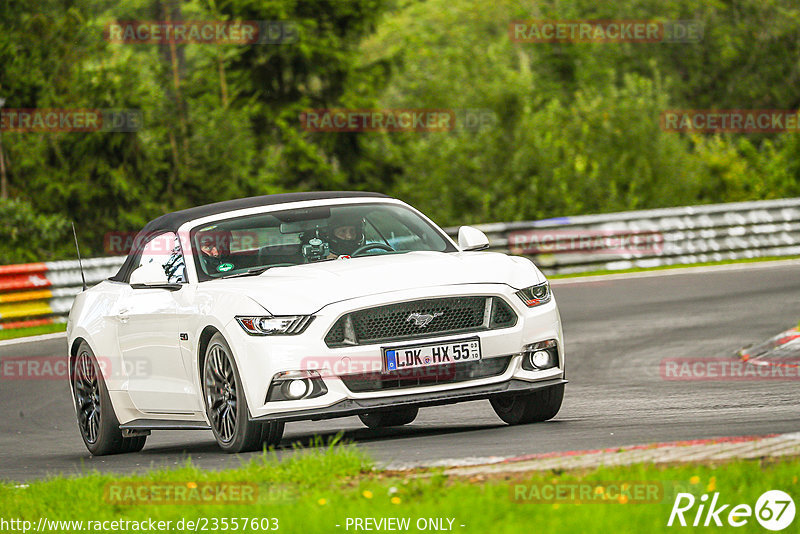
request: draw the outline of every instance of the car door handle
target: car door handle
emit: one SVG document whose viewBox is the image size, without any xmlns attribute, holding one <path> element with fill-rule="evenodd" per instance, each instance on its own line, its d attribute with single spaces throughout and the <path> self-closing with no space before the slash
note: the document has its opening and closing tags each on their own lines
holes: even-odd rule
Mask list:
<svg viewBox="0 0 800 534">
<path fill-rule="evenodd" d="M 129 318 L 128 311 L 129 313 L 129 309 L 125 308 L 118 311 L 117 316 L 118 320 L 123 323 L 127 323 Z"/>
</svg>

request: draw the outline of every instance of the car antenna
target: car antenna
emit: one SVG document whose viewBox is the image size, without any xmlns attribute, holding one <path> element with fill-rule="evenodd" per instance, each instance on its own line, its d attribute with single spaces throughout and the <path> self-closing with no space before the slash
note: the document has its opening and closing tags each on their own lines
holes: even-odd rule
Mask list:
<svg viewBox="0 0 800 534">
<path fill-rule="evenodd" d="M 76 248 L 78 261 L 79 265 L 79 269 L 81 274 L 83 289 L 83 291 L 86 291 L 87 287 L 84 272 L 83 270 L 77 235 L 75 227 L 74 222 L 72 222 L 72 227 Z"/>
</svg>

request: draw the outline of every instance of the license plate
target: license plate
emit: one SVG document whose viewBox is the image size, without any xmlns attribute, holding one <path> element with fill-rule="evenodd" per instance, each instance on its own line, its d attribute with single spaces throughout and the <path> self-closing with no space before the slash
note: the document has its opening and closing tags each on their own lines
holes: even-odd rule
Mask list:
<svg viewBox="0 0 800 534">
<path fill-rule="evenodd" d="M 397 371 L 414 368 L 481 360 L 480 338 L 470 338 L 461 340 L 444 343 L 409 345 L 411 346 L 388 348 L 384 348 L 384 362 L 386 371 Z"/>
</svg>

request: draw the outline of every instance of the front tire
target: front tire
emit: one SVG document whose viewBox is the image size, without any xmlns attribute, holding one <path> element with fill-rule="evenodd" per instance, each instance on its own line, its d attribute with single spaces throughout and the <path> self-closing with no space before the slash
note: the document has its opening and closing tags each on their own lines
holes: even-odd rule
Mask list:
<svg viewBox="0 0 800 534">
<path fill-rule="evenodd" d="M 265 423 L 250 421 L 249 411 L 242 384 L 231 350 L 221 333 L 216 333 L 211 339 L 206 350 L 203 366 L 203 389 L 206 411 L 215 439 L 222 450 L 229 453 L 236 453 L 260 450 L 265 446 L 273 446 L 279 443 L 283 435 L 284 423 L 270 422 Z"/>
<path fill-rule="evenodd" d="M 559 411 L 563 400 L 564 390 L 564 383 L 539 390 L 530 394 L 511 396 L 500 396 L 490 399 L 491 405 L 498 416 L 505 422 L 510 425 L 526 424 L 545 421 L 553 418 Z"/>
<path fill-rule="evenodd" d="M 406 425 L 410 423 L 418 416 L 419 408 L 415 407 L 411 407 L 394 410 L 362 414 L 358 416 L 362 422 L 368 427 L 372 429 Z"/>
<path fill-rule="evenodd" d="M 80 345 L 71 371 L 78 426 L 83 440 L 90 453 L 95 456 L 134 452 L 138 452 L 144 447 L 147 436 L 141 436 L 126 438 L 122 435 L 100 367 L 89 345 L 84 340 Z"/>
</svg>

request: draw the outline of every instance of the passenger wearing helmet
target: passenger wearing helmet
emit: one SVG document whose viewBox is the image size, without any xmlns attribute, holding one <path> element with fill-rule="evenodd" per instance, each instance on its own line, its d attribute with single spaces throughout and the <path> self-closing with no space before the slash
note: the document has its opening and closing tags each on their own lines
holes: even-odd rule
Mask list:
<svg viewBox="0 0 800 534">
<path fill-rule="evenodd" d="M 199 244 L 201 261 L 207 273 L 211 274 L 221 272 L 225 272 L 234 268 L 234 265 L 229 261 L 231 237 L 231 232 L 226 230 L 215 230 L 199 233 L 197 240 Z"/>
<path fill-rule="evenodd" d="M 365 223 L 363 218 L 359 216 L 351 214 L 333 215 L 328 226 L 328 240 L 330 247 L 331 257 L 335 258 L 340 256 L 353 254 L 359 247 L 363 246 L 365 241 L 364 230 Z"/>
</svg>

